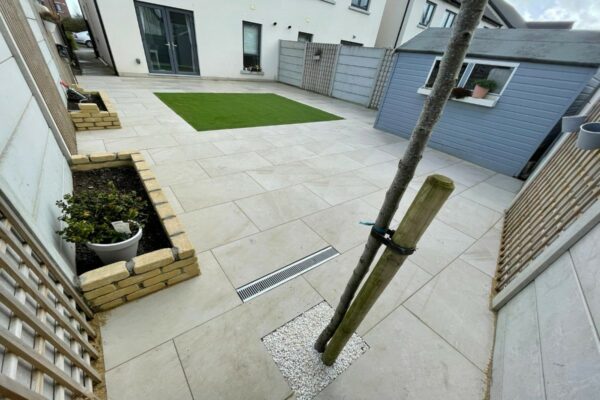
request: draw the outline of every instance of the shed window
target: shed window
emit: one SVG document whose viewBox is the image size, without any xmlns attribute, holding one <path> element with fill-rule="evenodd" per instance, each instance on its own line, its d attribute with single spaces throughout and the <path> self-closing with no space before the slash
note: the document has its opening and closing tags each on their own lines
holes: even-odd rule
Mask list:
<svg viewBox="0 0 600 400">
<path fill-rule="evenodd" d="M 449 10 L 446 10 L 445 15 L 443 26 L 445 28 L 451 28 L 453 25 L 457 14 Z"/>
<path fill-rule="evenodd" d="M 260 61 L 261 39 L 261 25 L 259 24 L 243 21 L 243 68 L 249 70 L 260 70 Z"/>
<path fill-rule="evenodd" d="M 368 10 L 370 0 L 352 0 L 351 2 L 351 6 L 354 7 L 359 8 L 364 10 Z"/>
<path fill-rule="evenodd" d="M 470 90 L 474 89 L 476 81 L 481 79 L 492 80 L 496 83 L 496 88 L 489 93 L 498 96 L 503 92 L 514 72 L 518 64 L 514 63 L 509 63 L 496 61 L 480 60 L 475 60 L 465 59 L 458 76 L 456 86 Z M 433 85 L 438 74 L 441 61 L 441 58 L 438 57 L 434 63 L 423 88 L 431 88 Z"/>
<path fill-rule="evenodd" d="M 427 1 L 425 5 L 421 19 L 419 23 L 419 25 L 424 26 L 428 26 L 431 22 L 435 10 L 437 5 L 433 2 Z"/>
</svg>

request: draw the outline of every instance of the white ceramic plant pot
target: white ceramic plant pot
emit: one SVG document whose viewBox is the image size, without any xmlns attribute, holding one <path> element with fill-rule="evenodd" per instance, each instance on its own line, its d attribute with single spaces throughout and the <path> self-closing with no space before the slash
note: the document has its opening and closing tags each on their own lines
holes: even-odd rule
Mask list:
<svg viewBox="0 0 600 400">
<path fill-rule="evenodd" d="M 104 264 L 110 264 L 119 261 L 127 261 L 136 256 L 139 243 L 142 236 L 142 228 L 140 227 L 134 236 L 124 241 L 110 244 L 103 244 L 87 243 L 86 245 L 90 250 L 94 251 Z"/>
<path fill-rule="evenodd" d="M 573 116 L 566 116 L 562 118 L 562 132 L 574 132 L 578 130 L 582 124 L 584 124 L 587 117 L 582 115 L 577 115 Z"/>
<path fill-rule="evenodd" d="M 592 122 L 581 125 L 578 136 L 577 143 L 577 147 L 584 150 L 591 150 L 600 149 L 600 122 Z"/>
</svg>

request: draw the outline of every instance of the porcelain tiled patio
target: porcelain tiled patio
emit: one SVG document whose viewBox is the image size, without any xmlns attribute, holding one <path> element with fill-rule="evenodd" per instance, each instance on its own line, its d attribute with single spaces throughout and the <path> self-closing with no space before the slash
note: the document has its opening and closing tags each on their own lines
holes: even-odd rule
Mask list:
<svg viewBox="0 0 600 400">
<path fill-rule="evenodd" d="M 85 88 L 106 90 L 120 113 L 124 129 L 77 134 L 80 152 L 142 149 L 166 191 L 199 253 L 202 276 L 109 312 L 103 331 L 108 397 L 113 400 L 194 399 L 286 399 L 294 396 L 261 341 L 262 337 L 325 299 L 334 307 L 355 264 L 370 230 L 357 222 L 374 219 L 407 141 L 373 129 L 375 111 L 280 84 L 162 78 L 85 77 L 80 80 Z M 498 244 L 500 215 L 520 186 L 520 182 L 428 148 L 395 218 L 399 220 L 427 174 L 436 172 L 455 179 L 456 191 L 395 279 L 358 331 L 371 348 L 318 396 L 322 399 L 481 399 L 486 389 L 486 371 L 493 344 L 494 316 L 488 309 L 488 299 Z M 156 91 L 273 92 L 346 118 L 337 121 L 204 132 L 196 132 L 152 94 Z M 328 245 L 343 254 L 317 268 L 244 304 L 235 293 L 235 288 Z"/>
</svg>

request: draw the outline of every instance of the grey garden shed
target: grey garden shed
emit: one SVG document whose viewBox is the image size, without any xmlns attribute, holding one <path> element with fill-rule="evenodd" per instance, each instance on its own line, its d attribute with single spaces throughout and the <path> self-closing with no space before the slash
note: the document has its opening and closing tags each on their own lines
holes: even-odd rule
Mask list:
<svg viewBox="0 0 600 400">
<path fill-rule="evenodd" d="M 460 99 L 451 98 L 430 139 L 429 146 L 512 177 L 527 173 L 560 132 L 561 116 L 577 114 L 594 93 L 600 82 L 600 31 L 508 29 L 477 29 L 458 78 L 457 86 L 472 90 L 477 79 L 492 79 L 498 86 L 481 100 L 468 96 Z M 376 128 L 404 137 L 409 137 L 416 123 L 424 101 L 430 92 L 451 33 L 450 29 L 430 28 L 398 48 L 390 79 L 375 124 Z"/>
</svg>

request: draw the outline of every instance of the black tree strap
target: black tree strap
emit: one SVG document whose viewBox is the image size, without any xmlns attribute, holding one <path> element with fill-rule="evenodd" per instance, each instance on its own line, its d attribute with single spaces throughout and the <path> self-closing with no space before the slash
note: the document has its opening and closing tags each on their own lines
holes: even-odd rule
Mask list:
<svg viewBox="0 0 600 400">
<path fill-rule="evenodd" d="M 408 248 L 400 246 L 394 243 L 391 239 L 395 232 L 394 230 L 380 228 L 373 225 L 370 234 L 378 241 L 394 252 L 398 254 L 407 256 L 412 254 L 415 252 L 415 248 Z"/>
</svg>

